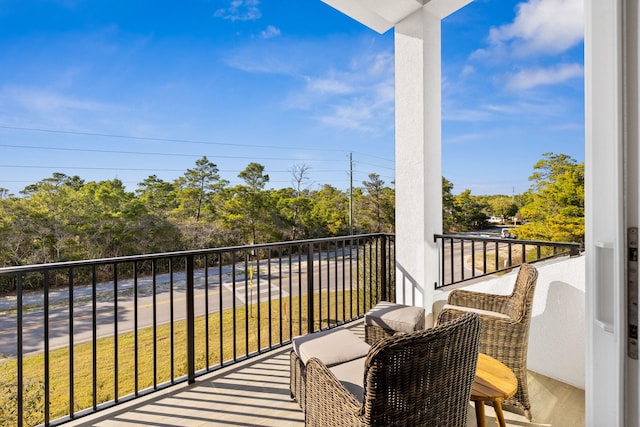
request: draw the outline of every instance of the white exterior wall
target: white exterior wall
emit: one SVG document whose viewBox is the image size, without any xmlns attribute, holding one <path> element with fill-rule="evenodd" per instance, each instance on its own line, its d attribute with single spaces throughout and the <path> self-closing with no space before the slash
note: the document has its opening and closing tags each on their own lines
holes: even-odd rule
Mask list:
<svg viewBox="0 0 640 427">
<path fill-rule="evenodd" d="M 441 111 L 441 70 L 440 19 L 423 8 L 395 26 L 396 174 L 396 252 L 397 302 L 428 307 L 432 306 L 434 287 L 438 273 L 438 254 L 433 235 L 442 232 Z M 433 317 L 429 312 L 426 325 L 431 325 Z"/>
<path fill-rule="evenodd" d="M 535 264 L 539 274 L 535 290 L 528 351 L 528 369 L 585 390 L 585 256 L 566 258 Z M 517 270 L 508 274 L 463 287 L 467 290 L 497 294 L 508 294 L 512 291 Z M 437 311 L 447 299 L 448 291 L 437 291 L 434 305 Z"/>
</svg>

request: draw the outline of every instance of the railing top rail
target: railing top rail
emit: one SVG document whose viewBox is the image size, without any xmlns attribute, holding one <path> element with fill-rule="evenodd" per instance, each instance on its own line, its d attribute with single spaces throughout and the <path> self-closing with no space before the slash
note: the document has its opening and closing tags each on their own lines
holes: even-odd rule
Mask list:
<svg viewBox="0 0 640 427">
<path fill-rule="evenodd" d="M 393 236 L 393 234 L 385 233 L 371 233 L 366 234 L 299 240 L 267 243 L 248 245 L 181 251 L 136 255 L 117 257 L 70 261 L 5 267 L 0 268 L 0 275 L 22 272 L 32 272 L 44 270 L 85 267 L 109 264 L 164 259 L 174 257 L 197 256 L 236 251 L 298 246 L 313 243 L 317 243 L 343 241 L 371 238 L 383 236 Z"/>
<path fill-rule="evenodd" d="M 584 250 L 582 244 L 576 243 L 517 239 L 484 235 L 454 234 L 434 234 L 434 242 L 441 247 L 439 279 L 435 284 L 436 289 L 448 286 L 510 270 L 525 263 L 533 263 L 568 255 L 570 257 L 578 256 Z"/>
<path fill-rule="evenodd" d="M 582 244 L 570 242 L 558 242 L 548 241 L 530 240 L 496 237 L 472 235 L 460 234 L 434 234 L 434 241 L 440 238 L 443 239 L 457 239 L 475 241 L 487 241 L 530 245 L 549 246 L 576 248 L 580 248 Z"/>
</svg>

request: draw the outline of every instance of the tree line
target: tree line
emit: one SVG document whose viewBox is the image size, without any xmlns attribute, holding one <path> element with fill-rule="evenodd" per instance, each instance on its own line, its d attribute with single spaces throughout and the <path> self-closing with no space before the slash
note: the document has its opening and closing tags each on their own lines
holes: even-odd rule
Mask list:
<svg viewBox="0 0 640 427">
<path fill-rule="evenodd" d="M 79 177 L 58 173 L 24 188 L 19 198 L 0 188 L 0 266 L 20 265 L 249 244 L 347 235 L 352 233 L 394 232 L 395 216 L 395 191 L 374 172 L 350 193 L 326 184 L 312 191 L 308 185 L 309 167 L 303 164 L 291 168 L 292 186 L 275 190 L 266 188 L 270 178 L 262 164 L 250 163 L 238 176 L 244 184 L 232 186 L 220 177 L 217 165 L 204 157 L 195 162 L 195 166 L 173 181 L 165 181 L 152 174 L 140 183 L 134 191 L 128 191 L 119 179 L 87 183 Z M 584 164 L 564 154 L 544 153 L 543 158 L 534 164 L 530 190 L 518 195 L 474 196 L 469 189 L 453 195 L 453 183 L 442 177 L 443 232 L 463 232 L 486 228 L 488 217 L 497 216 L 510 223 L 515 216 L 519 226 L 511 232 L 519 239 L 573 242 L 582 242 L 584 237 Z"/>
<path fill-rule="evenodd" d="M 28 186 L 17 197 L 0 188 L 0 266 L 20 265 L 110 257 L 267 242 L 347 235 L 352 227 L 353 233 L 394 232 L 395 192 L 374 172 L 351 194 L 326 184 L 315 190 L 307 188 L 310 168 L 303 164 L 291 168 L 292 186 L 280 189 L 266 189 L 270 177 L 260 163 L 250 163 L 238 176 L 244 183 L 232 186 L 220 176 L 218 166 L 204 156 L 195 162 L 195 166 L 173 181 L 165 181 L 153 174 L 139 183 L 134 191 L 129 191 L 119 179 L 86 182 L 80 177 L 58 173 Z"/>
<path fill-rule="evenodd" d="M 472 196 L 470 190 L 466 190 L 457 195 L 452 194 L 453 184 L 443 177 L 443 227 L 446 232 L 461 232 L 485 228 L 488 217 L 493 216 L 505 219 L 505 224 L 517 223 L 518 227 L 511 231 L 518 239 L 583 243 L 585 230 L 584 219 L 584 163 L 578 163 L 572 156 L 548 152 L 543 154 L 543 158 L 534 164 L 532 175 L 528 178 L 532 185 L 525 193 L 514 195 Z"/>
</svg>

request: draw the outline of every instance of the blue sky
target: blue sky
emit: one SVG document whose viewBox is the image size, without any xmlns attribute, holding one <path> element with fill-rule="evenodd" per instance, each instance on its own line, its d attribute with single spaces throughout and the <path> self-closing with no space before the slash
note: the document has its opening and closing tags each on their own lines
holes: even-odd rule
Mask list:
<svg viewBox="0 0 640 427">
<path fill-rule="evenodd" d="M 374 171 L 389 185 L 394 179 L 394 104 L 393 31 L 380 35 L 345 16 L 318 0 L 192 0 L 183 2 L 151 0 L 0 0 L 0 186 L 17 195 L 24 186 L 60 172 L 90 181 L 119 178 L 131 189 L 152 173 L 169 182 L 179 176 L 204 154 L 219 167 L 221 177 L 237 185 L 237 174 L 253 161 L 264 164 L 274 189 L 291 185 L 291 167 L 304 164 L 310 168 L 308 186 L 314 188 L 326 183 L 345 190 L 349 184 L 349 152 L 354 154 L 354 185 L 360 185 Z M 521 193 L 528 188 L 534 163 L 546 152 L 565 153 L 582 162 L 584 157 L 582 0 L 478 0 L 443 21 L 443 175 L 454 183 L 454 194 L 469 188 L 473 194 Z"/>
</svg>

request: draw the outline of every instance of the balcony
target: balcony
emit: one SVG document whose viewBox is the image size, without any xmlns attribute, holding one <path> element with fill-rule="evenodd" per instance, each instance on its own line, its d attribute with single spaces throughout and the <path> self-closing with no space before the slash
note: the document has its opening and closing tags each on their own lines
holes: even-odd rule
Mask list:
<svg viewBox="0 0 640 427">
<path fill-rule="evenodd" d="M 392 235 L 379 234 L 304 241 L 1 269 L 0 280 L 15 283 L 16 299 L 4 298 L 3 332 L 0 336 L 5 397 L 0 425 L 198 425 L 303 425 L 303 415 L 288 393 L 290 340 L 293 336 L 345 324 L 361 333 L 362 315 L 380 299 L 395 300 L 395 241 Z M 584 258 L 559 258 L 539 264 L 541 273 L 530 340 L 530 387 L 533 403 L 534 423 L 509 412 L 507 419 L 514 425 L 584 425 L 584 374 L 574 374 L 579 363 L 565 346 L 574 347 L 579 359 L 584 349 L 569 337 L 582 328 L 579 306 L 584 307 L 584 294 L 567 292 L 565 275 L 581 270 L 584 289 Z M 484 266 L 510 267 L 516 256 L 511 252 L 512 242 L 486 243 L 458 238 L 443 245 L 443 256 L 465 257 L 465 245 L 479 246 L 478 256 Z M 471 261 L 471 273 L 455 270 L 464 262 L 442 263 L 442 283 L 437 284 L 435 311 L 451 287 L 443 284 L 467 285 L 456 277 L 476 278 L 470 288 L 488 289 L 505 288 L 501 282 L 511 280 L 510 275 L 478 281 L 485 272 Z M 568 321 L 566 306 L 578 306 Z M 40 290 L 27 292 L 29 286 Z"/>
<path fill-rule="evenodd" d="M 257 425 L 266 426 L 304 426 L 304 415 L 295 402 L 289 396 L 289 347 L 267 353 L 261 357 L 243 362 L 202 378 L 192 385 L 177 386 L 158 397 L 152 397 L 69 423 L 70 426 L 113 426 L 117 425 L 144 426 L 212 426 L 216 425 L 241 426 Z M 577 426 L 584 425 L 584 391 L 536 373 L 529 372 L 529 386 L 534 414 L 533 423 L 520 415 L 505 411 L 507 426 Z M 487 426 L 497 426 L 491 407 L 486 407 Z M 357 321 L 349 326 L 365 339 L 361 321 Z M 474 408 L 470 406 L 467 426 L 476 426 Z"/>
</svg>

